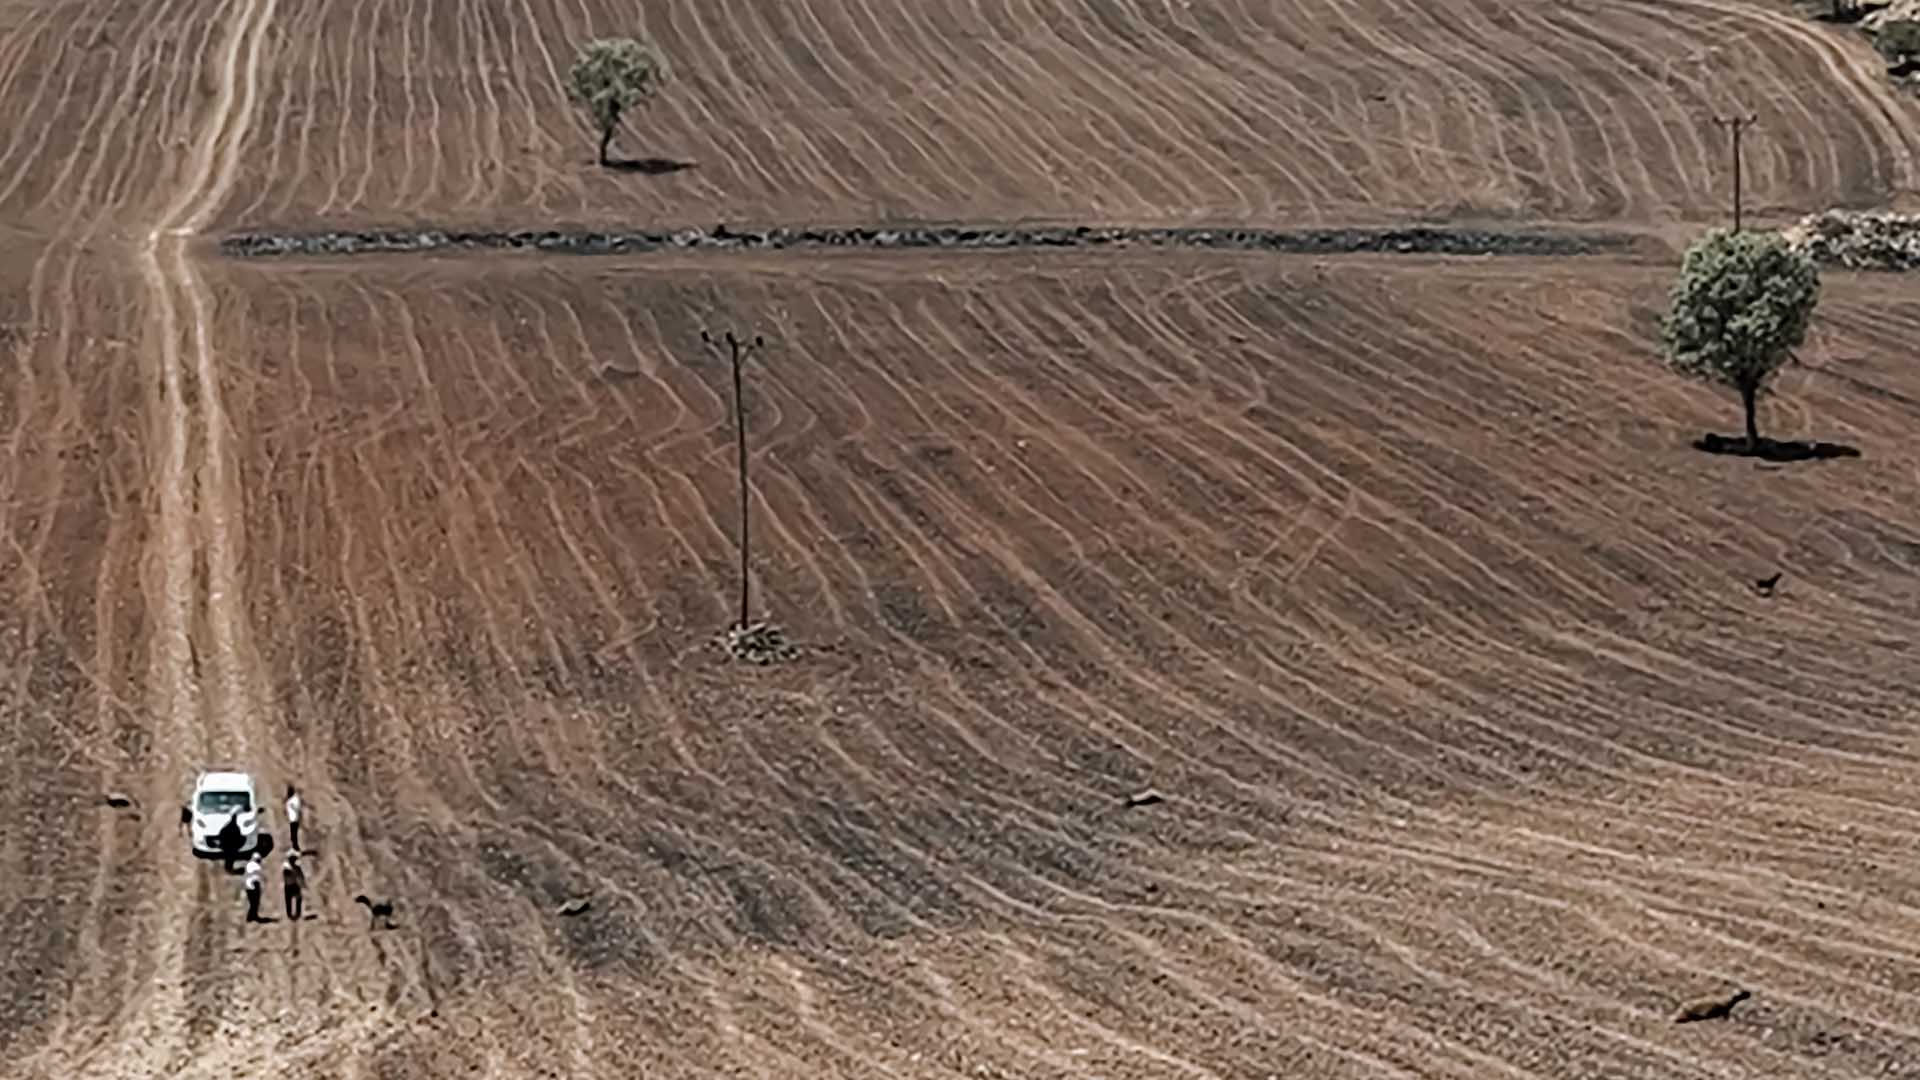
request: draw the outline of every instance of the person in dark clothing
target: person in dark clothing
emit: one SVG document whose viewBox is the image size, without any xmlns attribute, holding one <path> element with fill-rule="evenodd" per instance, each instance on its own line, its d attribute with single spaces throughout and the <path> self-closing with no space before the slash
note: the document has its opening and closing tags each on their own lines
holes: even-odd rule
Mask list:
<svg viewBox="0 0 1920 1080">
<path fill-rule="evenodd" d="M 217 839 L 225 860 L 226 869 L 231 872 L 234 862 L 238 857 L 244 838 L 238 822 L 238 813 L 236 810 L 218 832 Z"/>
<path fill-rule="evenodd" d="M 303 914 L 304 871 L 299 863 L 299 854 L 297 850 L 290 852 L 283 864 L 283 878 L 285 910 L 289 921 L 296 922 L 302 918 Z"/>
</svg>

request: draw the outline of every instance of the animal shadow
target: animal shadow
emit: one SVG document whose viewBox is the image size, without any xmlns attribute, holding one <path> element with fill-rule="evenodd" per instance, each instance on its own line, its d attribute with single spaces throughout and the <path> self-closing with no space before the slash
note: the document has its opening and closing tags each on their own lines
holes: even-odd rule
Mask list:
<svg viewBox="0 0 1920 1080">
<path fill-rule="evenodd" d="M 614 171 L 638 174 L 648 176 L 662 176 L 697 167 L 697 163 L 657 157 L 636 159 L 610 159 L 605 167 Z"/>
<path fill-rule="evenodd" d="M 1761 461 L 1779 463 L 1861 457 L 1861 451 L 1853 446 L 1821 441 L 1782 441 L 1762 437 L 1756 446 L 1749 446 L 1745 438 L 1707 433 L 1692 443 L 1693 449 L 1713 454 L 1756 458 Z"/>
</svg>

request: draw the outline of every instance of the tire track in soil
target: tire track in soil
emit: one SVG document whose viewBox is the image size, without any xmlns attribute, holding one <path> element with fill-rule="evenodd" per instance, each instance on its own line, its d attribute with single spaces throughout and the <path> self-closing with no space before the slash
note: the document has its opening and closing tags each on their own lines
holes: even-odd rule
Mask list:
<svg viewBox="0 0 1920 1080">
<path fill-rule="evenodd" d="M 247 640 L 245 601 L 238 582 L 238 492 L 234 485 L 207 292 L 187 249 L 189 240 L 219 206 L 233 179 L 254 118 L 265 38 L 277 0 L 247 0 L 234 6 L 221 34 L 210 33 L 193 69 L 210 72 L 218 86 L 171 201 L 150 225 L 135 257 L 147 294 L 150 453 L 156 454 L 157 520 L 148 555 L 145 587 L 155 616 L 149 655 L 149 707 L 157 727 L 155 790 L 173 790 L 201 767 L 229 764 L 263 775 L 262 748 L 253 734 L 270 699 Z M 194 983 L 233 958 L 223 932 L 204 910 L 225 888 L 208 895 L 201 866 L 188 856 L 165 859 L 146 949 L 154 974 L 145 991 L 82 1061 L 83 1072 L 126 1069 L 136 1064 L 177 1076 L 191 1075 L 201 1050 L 214 1061 L 229 1060 L 224 1049 L 205 1046 L 209 1006 L 236 1005 L 241 1017 L 254 1013 L 250 995 L 227 979 Z M 230 1016 L 223 1030 L 238 1034 Z M 198 642 L 212 646 L 203 657 Z"/>
<path fill-rule="evenodd" d="M 1745 633 L 1685 655 L 1624 650 L 1619 617 L 1593 596 L 1633 586 L 1617 567 L 1562 553 L 1551 573 L 1515 562 L 1569 540 L 1483 505 L 1564 489 L 1579 471 L 1558 466 L 1492 484 L 1437 449 L 1507 454 L 1526 439 L 1479 430 L 1528 398 L 1568 407 L 1601 454 L 1619 450 L 1612 417 L 1570 387 L 1569 367 L 1614 331 L 1598 323 L 1516 362 L 1505 326 L 1547 291 L 1558 309 L 1597 301 L 1478 267 L 1458 297 L 1397 272 L 1347 286 L 1391 304 L 1289 304 L 1215 280 L 1186 312 L 1178 272 L 1076 295 L 1065 260 L 994 301 L 862 285 L 806 317 L 795 355 L 756 383 L 755 432 L 769 540 L 763 570 L 774 599 L 813 622 L 883 643 L 896 639 L 861 586 L 913 581 L 971 648 L 1017 654 L 1022 643 L 965 625 L 985 599 L 979 565 L 1044 567 L 1061 530 L 1081 536 L 1088 581 L 1063 580 L 1055 620 L 1085 625 L 1091 639 L 1005 664 L 1025 708 L 1004 721 L 995 680 L 941 672 L 956 640 L 916 627 L 888 645 L 916 681 L 896 714 L 835 719 L 852 686 L 767 692 L 790 707 L 748 721 L 708 715 L 658 623 L 634 634 L 655 597 L 607 602 L 612 589 L 676 591 L 695 622 L 727 607 L 704 580 L 625 558 L 679 526 L 698 550 L 724 538 L 723 401 L 690 365 L 638 363 L 648 380 L 596 387 L 581 376 L 607 358 L 674 350 L 689 287 L 612 302 L 619 263 L 589 286 L 537 271 L 473 270 L 511 292 L 451 291 L 395 265 L 325 282 L 297 264 L 249 271 L 362 297 L 339 308 L 375 327 L 312 360 L 314 370 L 351 371 L 361 355 L 406 356 L 398 378 L 351 402 L 313 453 L 379 485 L 342 483 L 327 527 L 362 534 L 330 572 L 366 597 L 359 638 L 376 715 L 338 747 L 411 740 L 413 765 L 375 770 L 375 785 L 425 769 L 395 808 L 444 799 L 399 855 L 409 894 L 430 879 L 443 897 L 460 998 L 496 979 L 542 986 L 547 1006 L 498 1014 L 499 1026 L 540 1023 L 539 1037 L 484 1054 L 500 1073 L 579 1052 L 637 1045 L 667 1073 L 717 1072 L 762 1054 L 766 1070 L 957 1075 L 964 1067 L 907 1058 L 906 1016 L 1063 1077 L 1138 1060 L 1145 1044 L 1206 1074 L 1241 1075 L 1274 1051 L 1343 1060 L 1320 1074 L 1551 1076 L 1541 1050 L 1694 1076 L 1736 1075 L 1738 1066 L 1646 1019 L 1666 984 L 1756 969 L 1796 1016 L 1851 1005 L 1878 1038 L 1912 1040 L 1884 981 L 1848 982 L 1892 963 L 1912 913 L 1816 915 L 1810 886 L 1845 848 L 1770 844 L 1772 818 L 1847 817 L 1876 852 L 1897 847 L 1908 819 L 1889 795 L 1855 803 L 1897 746 L 1829 743 L 1876 724 L 1813 708 L 1806 683 L 1760 670 L 1757 710 L 1732 727 L 1686 694 L 1767 662 Z M 1242 538 L 1282 521 L 1309 486 L 1294 473 L 1363 490 L 1363 515 L 1284 589 L 1252 590 L 1243 617 L 1286 638 L 1323 634 L 1320 653 L 1228 648 L 1177 568 L 1230 581 Z M 1104 798 L 1117 770 L 1041 744 L 1082 741 L 1107 707 L 1158 740 L 1137 765 L 1180 791 L 1180 813 L 1089 837 L 1069 807 Z M 1736 514 L 1726 505 L 1677 505 L 1665 478 L 1646 499 L 1603 485 L 1557 511 L 1588 523 L 1638 505 L 1650 517 L 1628 543 L 1678 561 L 1668 589 L 1702 612 L 1717 602 L 1685 593 L 1716 566 L 1684 537 Z M 1273 760 L 1291 740 L 1392 775 L 1424 762 L 1444 805 L 1377 790 L 1362 814 L 1300 806 Z M 648 822 L 641 832 L 734 864 L 722 880 L 775 918 L 772 945 L 726 927 L 729 898 L 652 868 L 638 846 L 571 833 L 566 817 Z M 599 914 L 645 903 L 644 946 L 583 974 L 592 915 L 558 938 L 519 928 L 557 877 L 592 888 Z M 399 676 L 419 641 L 487 622 L 495 639 L 468 692 Z M 581 650 L 639 668 L 640 705 L 618 722 L 570 702 L 592 680 Z M 1017 929 L 971 959 L 943 948 L 950 912 L 911 897 L 899 880 L 950 885 L 967 917 Z M 1155 680 L 1064 688 L 1033 677 L 1046 660 L 1140 652 Z M 840 957 L 871 971 L 889 946 L 930 968 L 869 1012 L 850 996 Z M 1715 780 L 1718 766 L 1748 774 L 1795 740 L 1816 751 L 1768 806 Z M 1100 514 L 1125 485 L 1161 487 L 1175 529 L 1115 528 Z M 1245 830 L 1244 876 L 1150 830 Z M 1593 964 L 1551 966 L 1537 950 L 1559 941 L 1661 972 L 1651 993 Z M 1368 607 L 1456 608 L 1437 643 L 1370 622 Z M 838 846 L 790 816 L 816 797 L 869 811 Z M 1448 602 L 1472 561 L 1521 601 L 1513 612 Z M 1777 1040 L 1743 1052 L 1749 1064 L 1838 1077 L 1806 1049 Z M 963 806 L 968 840 L 942 848 L 911 805 Z M 1190 358 L 1237 334 L 1271 339 L 1253 357 L 1203 373 Z M 1453 910 L 1524 969 L 1509 969 L 1430 920 Z M 1269 684 L 1323 717 L 1248 716 L 1260 687 Z M 1538 924 L 1518 938 L 1467 898 L 1492 896 Z M 1686 826 L 1728 799 L 1747 810 L 1709 839 Z M 1633 806 L 1631 842 L 1589 831 L 1611 806 Z M 632 993 L 676 1013 L 618 1034 Z M 1574 1013 L 1583 1030 L 1558 1041 L 1528 1001 Z M 1282 398 L 1336 430 L 1316 438 L 1273 408 Z M 1555 631 L 1549 614 L 1570 609 L 1604 621 L 1598 631 Z M 1843 595 L 1794 616 L 1839 630 Z M 943 726 L 985 751 L 964 762 L 940 750 Z M 1891 670 L 1848 692 L 1870 707 L 1892 690 Z M 1004 444 L 1048 429 L 1081 435 L 1016 453 Z M 1616 792 L 1572 794 L 1541 761 Z M 443 852 L 501 852 L 498 877 Z M 1858 523 L 1855 560 L 1894 561 Z M 1505 726 L 1519 757 L 1474 760 Z M 1082 352 L 1050 358 L 1070 326 L 1087 336 Z M 394 399 L 427 404 L 417 423 L 395 422 Z M 1617 414 L 1639 374 L 1605 384 Z M 1717 903 L 1704 929 L 1667 916 Z M 994 465 L 996 482 L 959 470 L 952 458 Z M 1313 929 L 1261 913 L 1285 900 Z M 1223 764 L 1269 793 L 1232 792 Z M 860 935 L 877 924 L 898 927 L 893 947 Z M 1112 978 L 1102 971 L 1131 964 L 1161 978 Z M 1128 629 L 1152 607 L 1170 628 Z M 652 516 L 640 538 L 606 526 Z M 1101 871 L 1063 872 L 1039 850 Z M 1117 899 L 1145 878 L 1160 897 Z M 1001 532 L 985 550 L 955 537 Z M 1279 1014 L 1300 1031 L 1260 1033 Z M 969 760 L 1007 762 L 986 778 Z"/>
</svg>

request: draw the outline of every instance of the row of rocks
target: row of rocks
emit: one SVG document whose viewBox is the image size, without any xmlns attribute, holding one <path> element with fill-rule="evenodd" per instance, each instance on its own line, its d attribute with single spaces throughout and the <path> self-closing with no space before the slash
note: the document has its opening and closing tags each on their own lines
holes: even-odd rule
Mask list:
<svg viewBox="0 0 1920 1080">
<path fill-rule="evenodd" d="M 387 229 L 306 233 L 241 233 L 223 238 L 222 251 L 236 257 L 317 256 L 457 250 L 512 250 L 575 254 L 623 254 L 670 250 L 780 250 L 798 248 L 909 249 L 1061 249 L 1135 246 L 1250 250 L 1313 254 L 1374 253 L 1473 255 L 1580 255 L 1622 250 L 1636 239 L 1624 234 L 1529 231 L 1497 232 L 1439 227 L 1272 230 L 1254 228 L 1039 226 L 984 226 L 818 227 L 738 229 L 722 224 L 711 228 L 617 231 L 479 231 Z"/>
<path fill-rule="evenodd" d="M 1819 263 L 1848 269 L 1902 271 L 1920 268 L 1920 215 L 1885 212 L 1830 210 L 1806 216 L 1782 233 L 1788 242 Z"/>
</svg>

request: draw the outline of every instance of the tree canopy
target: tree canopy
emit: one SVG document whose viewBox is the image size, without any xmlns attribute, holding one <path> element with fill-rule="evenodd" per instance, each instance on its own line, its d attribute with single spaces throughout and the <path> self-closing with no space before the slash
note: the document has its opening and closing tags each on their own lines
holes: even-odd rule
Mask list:
<svg viewBox="0 0 1920 1080">
<path fill-rule="evenodd" d="M 1687 250 L 1662 328 L 1669 362 L 1678 373 L 1726 384 L 1740 393 L 1746 414 L 1746 432 L 1750 450 L 1759 444 L 1754 402 L 1771 377 L 1804 339 L 1820 291 L 1814 261 L 1773 232 L 1737 232 L 1721 229 L 1706 234 Z"/>
<path fill-rule="evenodd" d="M 569 72 L 568 95 L 586 108 L 599 133 L 599 164 L 609 165 L 608 148 L 623 116 L 645 100 L 655 95 L 667 80 L 669 73 L 665 57 L 650 44 L 627 38 L 592 40 L 582 46 Z"/>
</svg>

